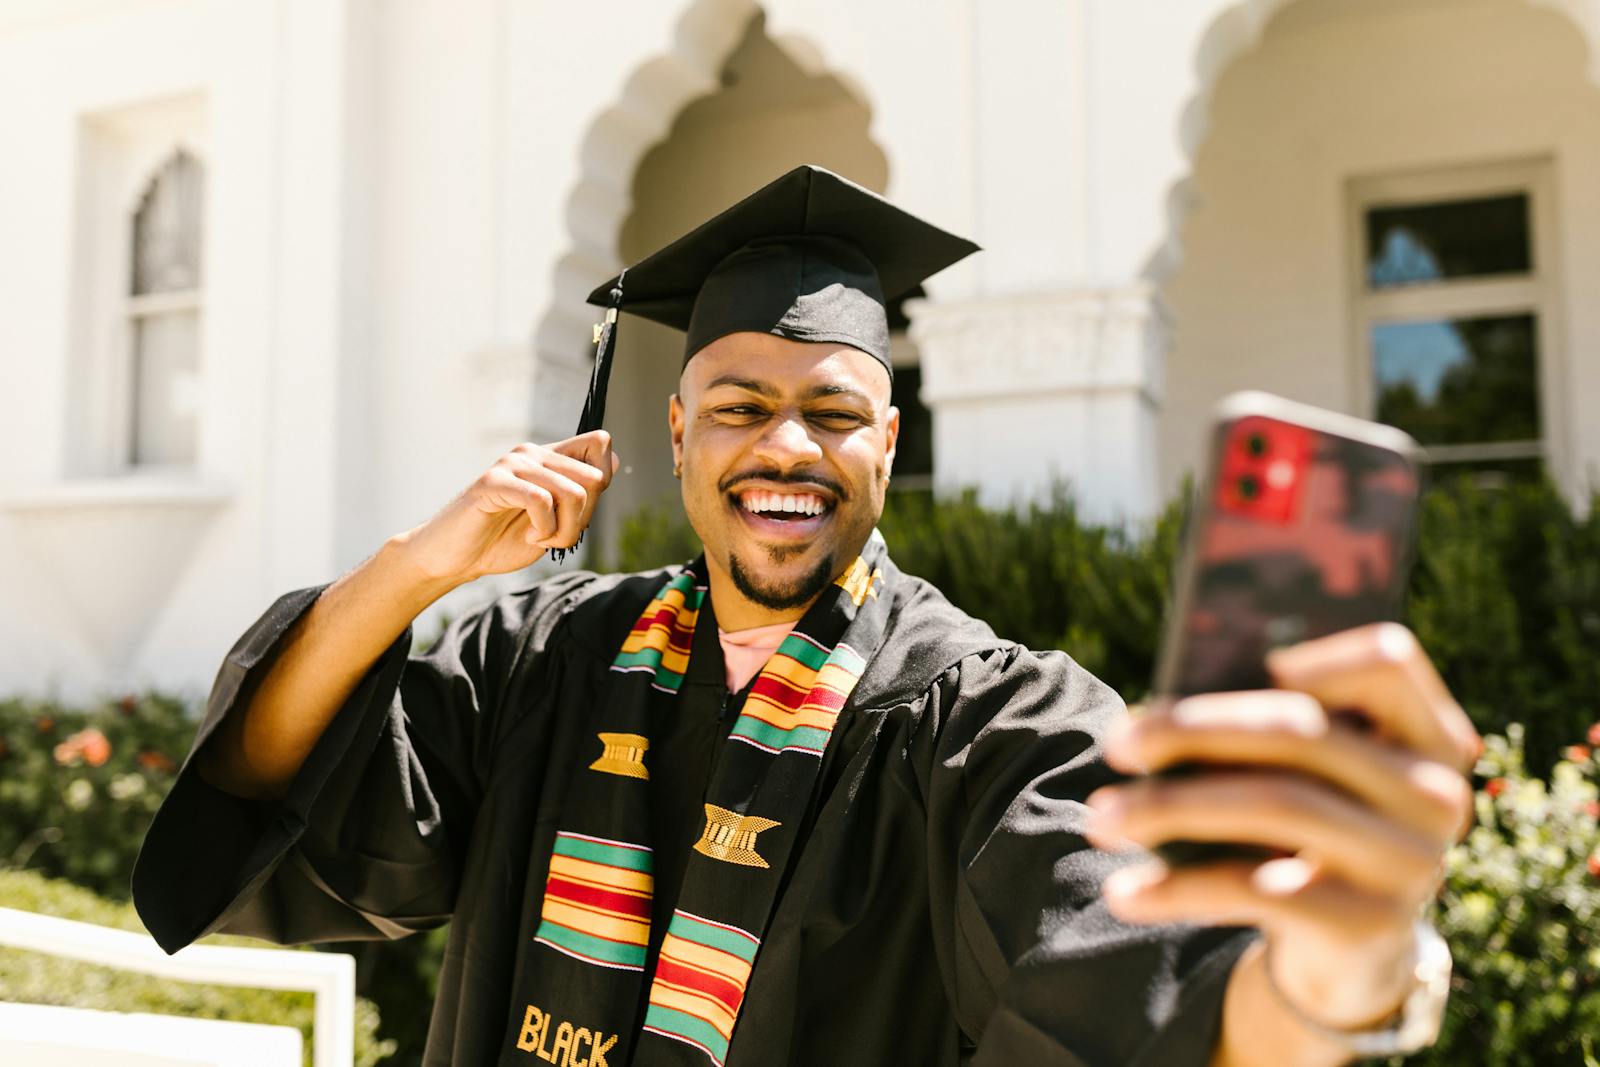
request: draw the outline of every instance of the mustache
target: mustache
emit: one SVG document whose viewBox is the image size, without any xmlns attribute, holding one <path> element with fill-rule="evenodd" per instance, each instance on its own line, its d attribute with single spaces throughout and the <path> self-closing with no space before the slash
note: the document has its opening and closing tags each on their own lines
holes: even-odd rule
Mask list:
<svg viewBox="0 0 1600 1067">
<path fill-rule="evenodd" d="M 801 471 L 787 473 L 775 470 L 759 470 L 738 472 L 727 477 L 718 484 L 719 491 L 730 492 L 742 483 L 756 480 L 781 484 L 805 484 L 819 486 L 827 490 L 841 501 L 847 499 L 848 495 L 843 486 L 837 482 L 823 475 Z"/>
</svg>

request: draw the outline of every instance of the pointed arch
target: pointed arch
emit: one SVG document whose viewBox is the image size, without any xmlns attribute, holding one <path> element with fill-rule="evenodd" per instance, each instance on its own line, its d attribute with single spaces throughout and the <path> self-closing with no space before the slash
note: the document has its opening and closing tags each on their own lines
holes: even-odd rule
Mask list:
<svg viewBox="0 0 1600 1067">
<path fill-rule="evenodd" d="M 1182 259 L 1181 234 L 1195 200 L 1193 178 L 1197 157 L 1209 131 L 1212 106 L 1219 83 L 1233 63 L 1260 45 L 1262 36 L 1275 17 L 1302 0 L 1236 0 L 1213 19 L 1202 34 L 1194 56 L 1196 87 L 1179 111 L 1176 134 L 1185 163 L 1182 175 L 1170 185 L 1165 200 L 1165 223 L 1163 239 L 1145 266 L 1144 276 L 1159 285 L 1170 279 Z M 1600 8 L 1586 0 L 1521 0 L 1529 6 L 1555 11 L 1570 21 L 1586 41 L 1590 58 L 1586 70 L 1590 81 L 1600 88 Z"/>
<path fill-rule="evenodd" d="M 692 0 L 676 24 L 669 47 L 635 67 L 612 102 L 592 119 L 579 145 L 580 175 L 564 203 L 564 221 L 569 244 L 553 268 L 550 303 L 540 316 L 534 335 L 535 360 L 532 435 L 540 441 L 569 435 L 589 377 L 591 332 L 595 312 L 584 303 L 589 290 L 622 266 L 619 247 L 623 227 L 632 209 L 632 179 L 646 153 L 669 134 L 676 119 L 691 103 L 720 89 L 723 67 L 763 8 L 753 0 Z M 800 34 L 785 32 L 767 35 L 800 69 L 833 78 L 854 98 L 867 106 L 862 80 L 829 64 L 815 42 Z"/>
</svg>

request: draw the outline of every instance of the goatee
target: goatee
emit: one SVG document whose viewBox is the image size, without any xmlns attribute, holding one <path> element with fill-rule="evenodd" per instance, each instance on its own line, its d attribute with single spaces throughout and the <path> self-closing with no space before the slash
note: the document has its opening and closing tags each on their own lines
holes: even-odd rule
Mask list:
<svg viewBox="0 0 1600 1067">
<path fill-rule="evenodd" d="M 822 559 L 810 573 L 795 581 L 782 584 L 774 583 L 758 584 L 757 578 L 745 569 L 737 555 L 730 555 L 729 574 L 736 588 L 748 600 L 768 610 L 783 611 L 807 605 L 826 589 L 835 576 L 832 556 Z"/>
</svg>

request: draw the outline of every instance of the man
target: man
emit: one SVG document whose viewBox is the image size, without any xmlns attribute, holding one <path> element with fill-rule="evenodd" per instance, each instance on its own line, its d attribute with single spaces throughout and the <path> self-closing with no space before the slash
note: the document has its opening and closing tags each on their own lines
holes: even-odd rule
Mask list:
<svg viewBox="0 0 1600 1067">
<path fill-rule="evenodd" d="M 821 169 L 799 168 L 633 268 L 594 297 L 687 330 L 686 361 L 668 416 L 685 509 L 706 550 L 692 565 L 636 576 L 562 575 L 513 594 L 454 624 L 428 655 L 408 660 L 410 620 L 448 589 L 576 544 L 618 464 L 603 430 L 510 451 L 427 523 L 397 536 L 332 586 L 285 595 L 242 637 L 222 667 L 192 756 L 150 832 L 134 881 L 142 916 L 169 951 L 219 928 L 284 941 L 400 936 L 453 918 L 426 1055 L 435 1064 L 1336 1064 L 1357 1050 L 1411 1044 L 1439 1007 L 1419 996 L 1417 913 L 1435 891 L 1439 859 L 1468 816 L 1467 765 L 1476 737 L 1405 630 L 1379 627 L 1284 651 L 1272 666 L 1286 691 L 1195 698 L 1128 723 L 1116 696 L 1059 652 L 1032 653 L 996 636 L 895 567 L 875 529 L 896 449 L 884 302 L 973 249 Z M 1116 850 L 1171 839 L 1239 840 L 1280 849 L 1285 859 L 1166 870 Z M 1108 761 L 1130 772 L 1206 761 L 1226 766 L 1181 780 L 1116 782 Z M 1369 735 L 1330 726 L 1322 706 L 1361 707 L 1377 726 Z M 590 393 L 596 411 L 607 368 L 603 357 Z"/>
</svg>

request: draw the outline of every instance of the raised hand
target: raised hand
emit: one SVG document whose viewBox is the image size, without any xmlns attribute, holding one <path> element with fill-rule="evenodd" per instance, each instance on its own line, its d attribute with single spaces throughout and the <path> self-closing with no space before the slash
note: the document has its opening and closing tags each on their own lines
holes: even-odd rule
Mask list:
<svg viewBox="0 0 1600 1067">
<path fill-rule="evenodd" d="M 548 445 L 520 444 L 503 455 L 431 519 L 402 536 L 412 565 L 430 578 L 462 583 L 485 575 L 514 571 L 532 564 L 549 548 L 569 548 L 576 544 L 592 518 L 599 497 L 609 485 L 619 463 L 607 431 L 598 430 Z"/>
</svg>

